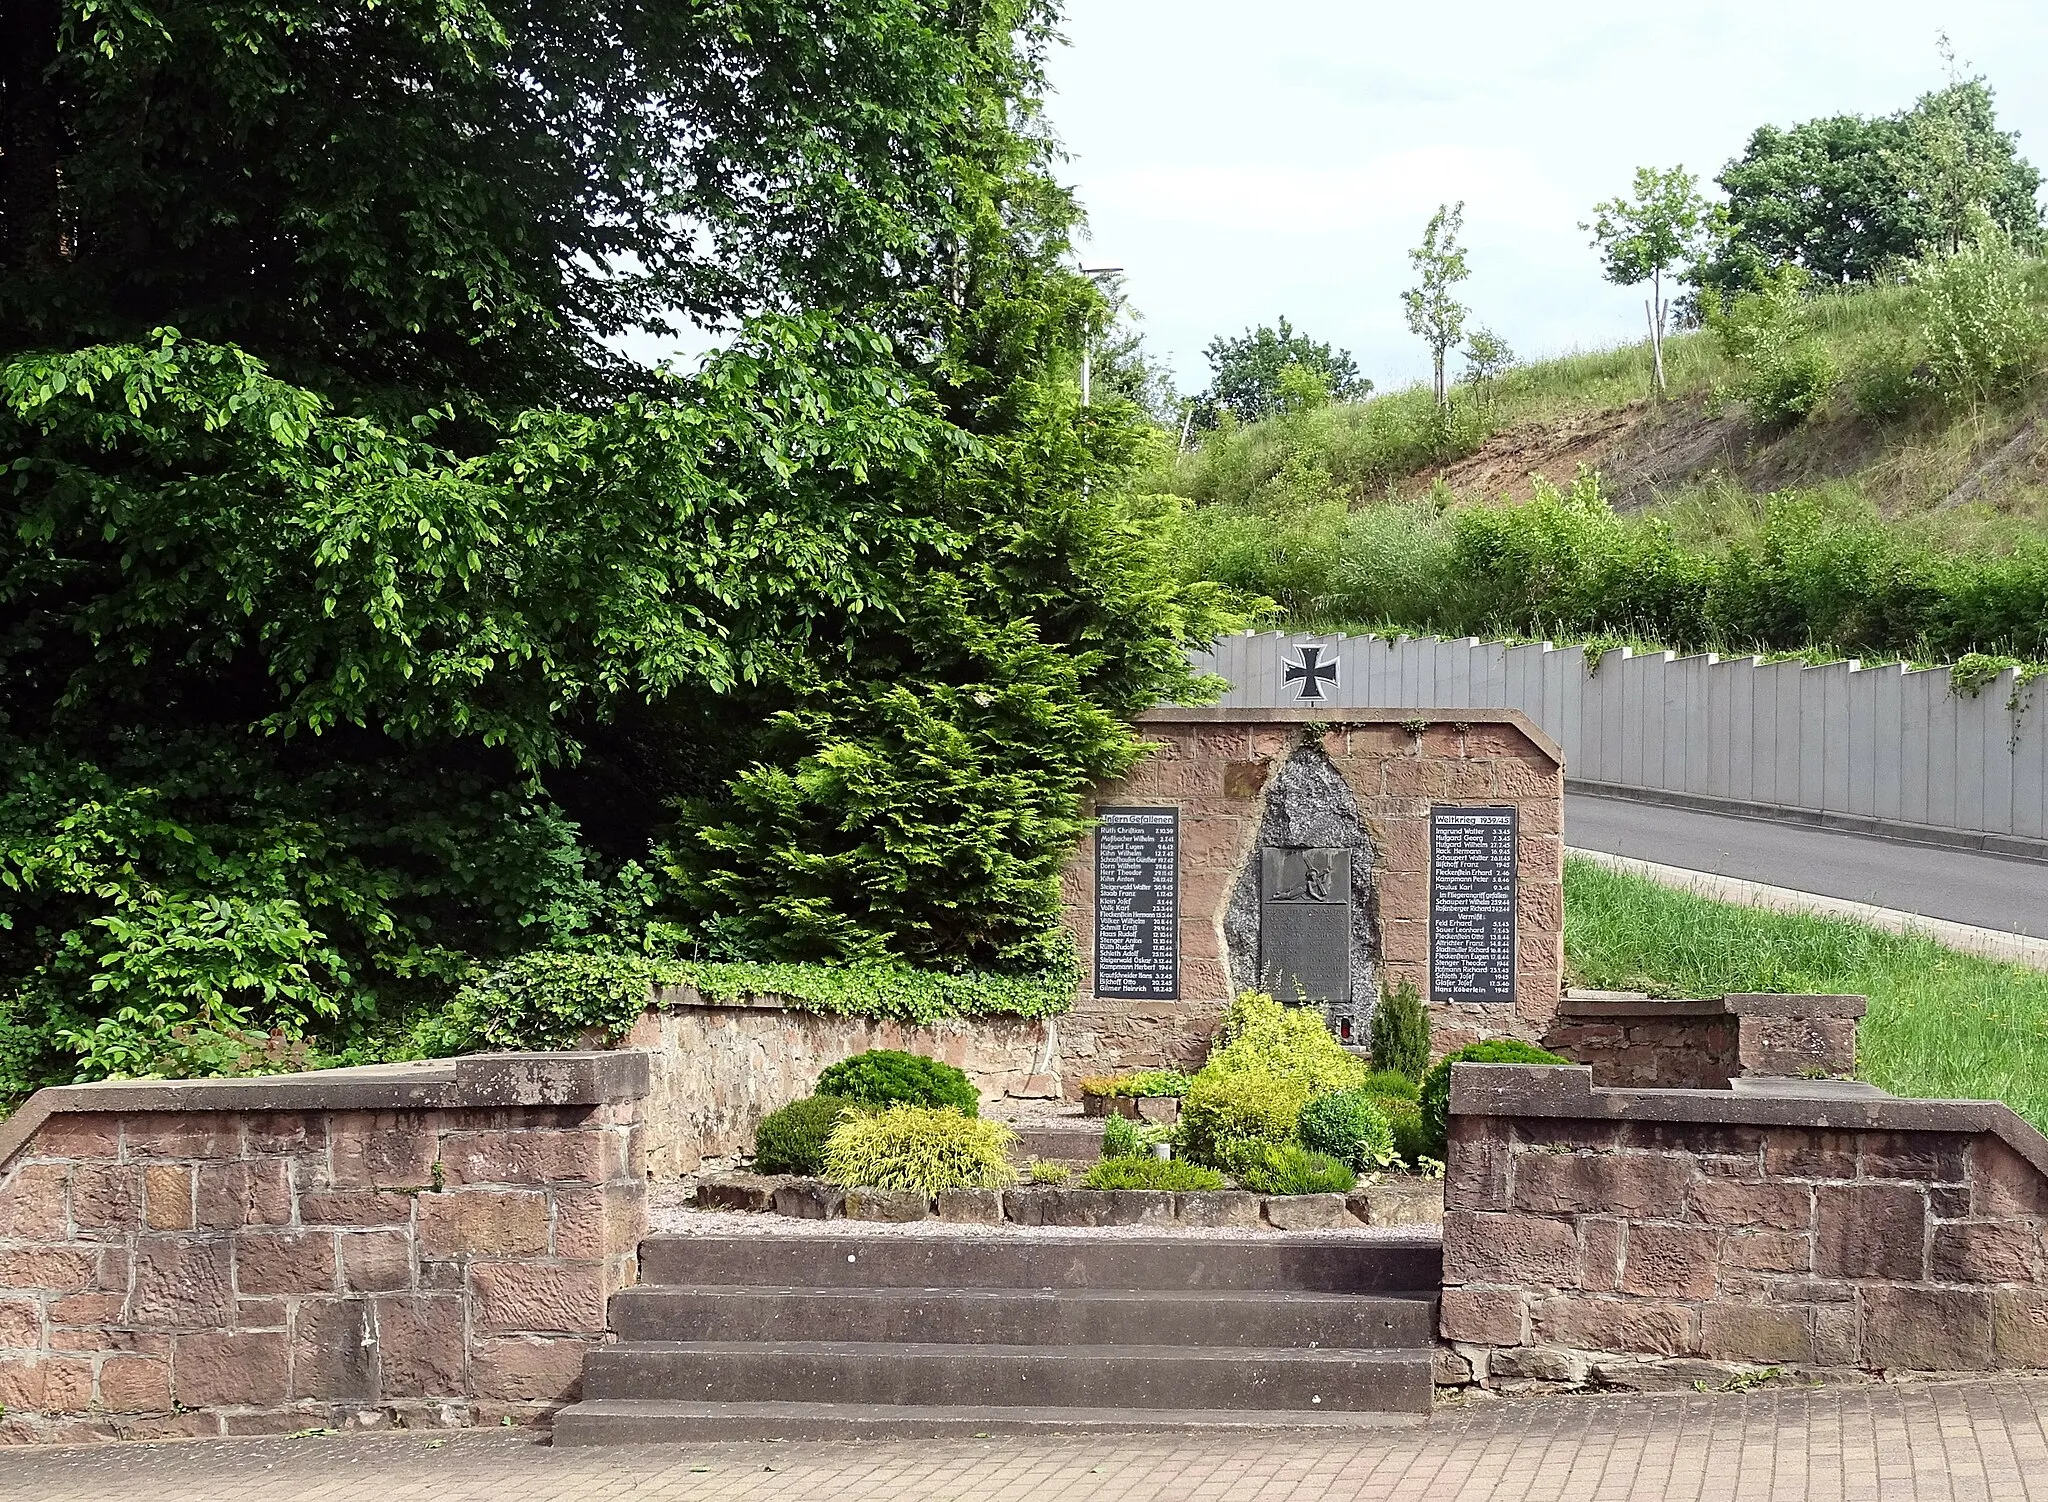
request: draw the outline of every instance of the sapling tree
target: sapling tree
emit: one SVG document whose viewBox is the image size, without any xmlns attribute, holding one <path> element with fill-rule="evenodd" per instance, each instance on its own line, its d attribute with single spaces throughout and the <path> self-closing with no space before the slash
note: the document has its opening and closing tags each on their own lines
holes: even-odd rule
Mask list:
<svg viewBox="0 0 2048 1502">
<path fill-rule="evenodd" d="M 1446 354 L 1460 342 L 1470 310 L 1452 295 L 1452 288 L 1470 276 L 1465 250 L 1458 238 L 1462 230 L 1464 203 L 1441 205 L 1428 223 L 1422 243 L 1409 253 L 1420 283 L 1402 294 L 1409 328 L 1429 346 L 1433 360 L 1434 392 L 1439 409 L 1448 406 L 1445 366 Z"/>
<path fill-rule="evenodd" d="M 1593 221 L 1580 227 L 1591 232 L 1593 246 L 1604 256 L 1606 278 L 1620 286 L 1636 286 L 1648 280 L 1653 290 L 1647 308 L 1656 390 L 1660 397 L 1668 390 L 1662 348 L 1669 306 L 1662 290 L 1663 278 L 1676 267 L 1695 258 L 1714 221 L 1712 207 L 1699 195 L 1697 178 L 1678 165 L 1664 172 L 1647 166 L 1636 171 L 1633 198 L 1619 198 L 1596 205 Z"/>
<path fill-rule="evenodd" d="M 1483 327 L 1471 333 L 1462 352 L 1466 362 L 1464 377 L 1476 389 L 1482 401 L 1491 400 L 1492 383 L 1514 366 L 1515 356 L 1507 342 L 1492 331 Z"/>
</svg>

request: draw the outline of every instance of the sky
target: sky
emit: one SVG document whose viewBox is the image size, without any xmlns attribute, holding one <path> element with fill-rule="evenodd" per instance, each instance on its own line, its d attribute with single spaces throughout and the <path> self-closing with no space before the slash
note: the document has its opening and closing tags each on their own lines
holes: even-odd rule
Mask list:
<svg viewBox="0 0 2048 1502">
<path fill-rule="evenodd" d="M 1067 0 L 1066 45 L 1051 57 L 1049 116 L 1071 157 L 1061 170 L 1090 215 L 1086 263 L 1121 265 L 1150 350 L 1169 361 L 1186 392 L 1208 384 L 1202 349 L 1213 337 L 1288 316 L 1299 330 L 1348 349 L 1382 390 L 1427 376 L 1428 354 L 1405 326 L 1398 295 L 1413 281 L 1407 255 L 1439 202 L 1464 199 L 1471 269 L 1463 300 L 1523 358 L 1619 344 L 1643 336 L 1645 290 L 1609 286 L 1580 226 L 1597 202 L 1627 192 L 1637 166 L 1683 164 L 1706 184 L 1758 126 L 1840 113 L 1889 114 L 1945 80 L 1936 37 L 1946 30 L 1965 72 L 1983 72 L 1997 92 L 2002 126 L 2021 131 L 2021 152 L 2048 170 L 2048 4 L 2041 0 L 1785 0 L 1666 5 L 1595 0 L 1482 0 L 1397 6 L 1366 0 Z"/>
</svg>

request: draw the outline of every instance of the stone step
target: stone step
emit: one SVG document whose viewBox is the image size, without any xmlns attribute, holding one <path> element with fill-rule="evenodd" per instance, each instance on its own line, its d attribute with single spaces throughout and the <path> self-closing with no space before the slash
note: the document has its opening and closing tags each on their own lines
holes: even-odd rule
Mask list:
<svg viewBox="0 0 2048 1502">
<path fill-rule="evenodd" d="M 727 1286 L 651 1285 L 625 1289 L 611 1303 L 611 1327 L 624 1341 L 849 1341 L 1062 1346 L 1075 1345 L 1218 1346 L 1389 1349 L 1430 1345 L 1435 1327 L 1435 1302 L 1427 1297 L 1287 1292 L 1079 1289 L 748 1288 Z"/>
<path fill-rule="evenodd" d="M 1237 1347 L 972 1345 L 915 1343 L 777 1341 L 757 1343 L 697 1342 L 633 1342 L 591 1348 L 584 1369 L 584 1396 L 589 1399 L 648 1399 L 693 1402 L 843 1403 L 892 1405 L 1160 1409 L 1428 1412 L 1433 1397 L 1432 1356 L 1428 1349 L 1350 1350 Z"/>
<path fill-rule="evenodd" d="M 703 1443 L 724 1440 L 823 1440 L 970 1438 L 998 1435 L 1075 1435 L 1165 1432 L 1198 1436 L 1295 1431 L 1367 1431 L 1422 1423 L 1423 1414 L 1364 1411 L 1199 1410 L 810 1403 L 689 1402 L 653 1399 L 588 1399 L 561 1410 L 554 1418 L 553 1441 L 556 1445 Z"/>
<path fill-rule="evenodd" d="M 760 1288 L 1058 1288 L 1191 1289 L 1344 1293 L 1434 1293 L 1441 1280 L 1441 1239 L 1427 1230 L 1393 1236 L 1362 1232 L 1358 1235 L 1125 1236 L 1051 1235 L 1021 1231 L 969 1237 L 850 1235 L 652 1235 L 640 1244 L 641 1284 L 720 1285 Z"/>
</svg>

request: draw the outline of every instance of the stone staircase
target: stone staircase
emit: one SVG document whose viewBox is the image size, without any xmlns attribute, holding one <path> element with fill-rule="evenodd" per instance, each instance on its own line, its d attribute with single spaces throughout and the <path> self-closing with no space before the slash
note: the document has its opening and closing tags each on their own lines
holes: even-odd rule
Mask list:
<svg viewBox="0 0 2048 1502">
<path fill-rule="evenodd" d="M 1432 1340 L 1441 1249 L 1434 1236 L 1115 1236 L 1021 1232 L 937 1236 L 742 1234 L 651 1237 L 641 1247 L 642 1283 L 615 1296 L 610 1311 L 617 1342 L 591 1351 L 581 1401 L 556 1415 L 556 1444 L 957 1435 L 1358 1427 L 1427 1414 L 1432 1400 Z"/>
</svg>

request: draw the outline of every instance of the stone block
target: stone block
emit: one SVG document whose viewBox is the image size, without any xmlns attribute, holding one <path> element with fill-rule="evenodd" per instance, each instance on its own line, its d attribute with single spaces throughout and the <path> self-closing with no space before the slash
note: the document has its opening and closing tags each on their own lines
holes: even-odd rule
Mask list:
<svg viewBox="0 0 2048 1502">
<path fill-rule="evenodd" d="M 1992 1296 L 1987 1290 L 1952 1290 L 1891 1286 L 1873 1286 L 1862 1289 L 1860 1326 L 1862 1365 L 1879 1368 L 1924 1371 L 1952 1371 L 1986 1369 L 1996 1365 L 1993 1349 Z"/>
<path fill-rule="evenodd" d="M 779 1185 L 773 1193 L 772 1206 L 776 1213 L 789 1217 L 824 1220 L 837 1218 L 843 1213 L 846 1191 L 842 1187 L 814 1179 L 801 1179 Z"/>
<path fill-rule="evenodd" d="M 1855 1303 L 1814 1305 L 1809 1311 L 1812 1331 L 1812 1363 L 1821 1366 L 1855 1366 L 1861 1361 Z"/>
<path fill-rule="evenodd" d="M 197 1217 L 200 1227 L 236 1229 L 253 1226 L 285 1226 L 291 1224 L 293 1199 L 290 1161 L 280 1157 L 221 1164 L 200 1164 L 197 1179 Z"/>
<path fill-rule="evenodd" d="M 143 1169 L 144 1223 L 152 1231 L 192 1230 L 194 1223 L 192 1168 L 181 1164 L 150 1164 Z"/>
<path fill-rule="evenodd" d="M 1816 1189 L 1815 1271 L 1825 1277 L 1916 1280 L 1923 1276 L 1926 1217 L 1924 1195 L 1912 1185 L 1879 1184 L 1823 1185 Z"/>
<path fill-rule="evenodd" d="M 163 1111 L 127 1116 L 123 1124 L 123 1154 L 128 1161 L 137 1162 L 145 1159 L 218 1160 L 238 1158 L 241 1152 L 240 1117 L 234 1113 Z"/>
<path fill-rule="evenodd" d="M 470 1354 L 470 1376 L 473 1398 L 487 1401 L 567 1403 L 580 1395 L 583 1365 L 588 1348 L 597 1341 L 581 1338 L 482 1338 L 475 1342 Z"/>
<path fill-rule="evenodd" d="M 780 1185 L 776 1179 L 751 1174 L 733 1174 L 703 1181 L 695 1186 L 692 1199 L 699 1208 L 750 1212 L 764 1212 L 772 1209 L 775 1191 Z"/>
<path fill-rule="evenodd" d="M 1461 1387 L 1471 1384 L 1475 1379 L 1475 1368 L 1471 1359 L 1453 1350 L 1438 1346 L 1432 1353 L 1432 1384 L 1439 1387 Z"/>
<path fill-rule="evenodd" d="M 847 1191 L 844 1208 L 846 1219 L 882 1222 L 906 1222 L 922 1220 L 930 1217 L 932 1206 L 931 1198 L 919 1191 L 854 1188 Z M 1075 1222 L 1047 1221 L 1048 1224 L 1066 1224 Z"/>
<path fill-rule="evenodd" d="M 142 1225 L 142 1172 L 137 1166 L 81 1164 L 74 1168 L 71 1178 L 70 1204 L 72 1222 L 78 1232 L 133 1231 Z"/>
<path fill-rule="evenodd" d="M 1751 1182 L 1705 1177 L 1695 1181 L 1686 1196 L 1691 1216 L 1712 1226 L 1734 1228 L 1764 1228 L 1789 1231 L 1805 1231 L 1811 1226 L 1813 1215 L 1813 1191 L 1807 1183 Z"/>
<path fill-rule="evenodd" d="M 1199 1227 L 1254 1227 L 1260 1225 L 1260 1196 L 1247 1191 L 1223 1190 L 1178 1192 L 1174 1197 L 1174 1213 L 1177 1224 Z M 1005 1200 L 1014 1199 L 1016 1191 L 1012 1191 Z"/>
<path fill-rule="evenodd" d="M 1445 1339 L 1495 1346 L 1520 1346 L 1529 1340 L 1526 1304 L 1519 1290 L 1455 1286 L 1443 1288 L 1440 1305 L 1440 1330 Z"/>
<path fill-rule="evenodd" d="M 1693 1175 L 1692 1164 L 1684 1158 L 1638 1155 L 1524 1152 L 1515 1156 L 1513 1202 L 1517 1210 L 1535 1213 L 1583 1213 L 1640 1216 L 1668 1214 L 1683 1202 Z"/>
<path fill-rule="evenodd" d="M 554 1249 L 557 1256 L 576 1258 L 601 1258 L 634 1249 L 646 1231 L 646 1189 L 641 1182 L 558 1189 L 554 1197 Z"/>
<path fill-rule="evenodd" d="M 237 1292 L 257 1296 L 319 1294 L 336 1291 L 335 1234 L 325 1230 L 248 1233 L 234 1239 Z"/>
<path fill-rule="evenodd" d="M 413 1282 L 412 1237 L 404 1231 L 373 1230 L 342 1233 L 338 1239 L 343 1286 L 353 1292 L 394 1292 L 410 1288 Z"/>
<path fill-rule="evenodd" d="M 1981 1218 L 2005 1218 L 2031 1216 L 2048 1218 L 2048 1178 L 2001 1140 L 1984 1135 L 1971 1142 L 1968 1155 L 1969 1180 L 1972 1192 L 1971 1213 Z"/>
<path fill-rule="evenodd" d="M 2001 1288 L 1992 1293 L 1994 1365 L 2005 1368 L 2048 1368 L 2048 1288 Z"/>
<path fill-rule="evenodd" d="M 89 1410 L 93 1402 L 94 1375 L 92 1361 L 86 1360 L 51 1358 L 42 1363 L 44 1370 L 43 1408 L 49 1413 L 77 1413 Z"/>
<path fill-rule="evenodd" d="M 1744 1016 L 1740 1020 L 1740 1063 L 1745 1075 L 1798 1077 L 1816 1073 L 1847 1078 L 1855 1073 L 1857 1026 L 1853 1019 Z"/>
<path fill-rule="evenodd" d="M 936 1215 L 942 1221 L 971 1224 L 1001 1224 L 1003 1220 L 1002 1192 L 994 1189 L 953 1189 L 940 1191 L 936 1198 Z"/>
<path fill-rule="evenodd" d="M 23 1350 L 40 1348 L 43 1344 L 43 1311 L 40 1303 L 30 1300 L 9 1300 L 0 1303 L 0 1348 Z"/>
<path fill-rule="evenodd" d="M 373 1302 L 379 1346 L 381 1396 L 385 1398 L 460 1398 L 465 1390 L 465 1301 L 458 1295 L 382 1297 Z"/>
<path fill-rule="evenodd" d="M 1444 1212 L 1444 1181 L 1396 1179 L 1354 1190 L 1345 1200 L 1354 1219 L 1376 1226 L 1441 1225 Z"/>
<path fill-rule="evenodd" d="M 2034 1231 L 2028 1225 L 2011 1222 L 1936 1223 L 1933 1230 L 1928 1273 L 1934 1281 L 1957 1283 L 2030 1283 L 2036 1280 Z"/>
<path fill-rule="evenodd" d="M 1723 1266 L 1746 1271 L 1804 1273 L 1812 1270 L 1812 1238 L 1807 1234 L 1775 1231 L 1746 1231 L 1723 1234 L 1720 1255 Z"/>
<path fill-rule="evenodd" d="M 1722 1301 L 1706 1304 L 1701 1311 L 1701 1352 L 1709 1358 L 1763 1364 L 1810 1364 L 1815 1360 L 1810 1310 L 1795 1306 L 1765 1306 Z"/>
<path fill-rule="evenodd" d="M 1859 1162 L 1861 1178 L 1885 1180 L 1923 1180 L 1954 1184 L 1964 1181 L 1967 1171 L 1967 1138 L 1951 1133 L 1911 1132 L 1875 1132 L 1862 1135 Z"/>
<path fill-rule="evenodd" d="M 1511 1379 L 1576 1385 L 1586 1379 L 1588 1364 L 1585 1355 L 1578 1351 L 1547 1346 L 1492 1350 L 1488 1357 L 1488 1379 Z"/>
<path fill-rule="evenodd" d="M 67 1222 L 67 1194 L 70 1166 L 64 1163 L 27 1163 L 16 1168 L 0 1187 L 0 1239 L 49 1240 L 62 1238 Z"/>
<path fill-rule="evenodd" d="M 80 1293 L 91 1287 L 97 1266 L 96 1249 L 88 1246 L 31 1246 L 0 1250 L 0 1287 L 12 1291 L 36 1290 L 57 1294 Z"/>
<path fill-rule="evenodd" d="M 124 1414 L 159 1413 L 171 1409 L 171 1369 L 169 1361 L 143 1356 L 113 1355 L 102 1361 L 98 1376 L 98 1400 L 101 1407 L 112 1413 Z"/>
<path fill-rule="evenodd" d="M 1802 1128 L 1778 1128 L 1771 1131 L 1764 1145 L 1764 1171 L 1768 1177 L 1811 1180 L 1850 1180 L 1857 1176 L 1858 1143 L 1854 1133 Z"/>
<path fill-rule="evenodd" d="M 1623 1221 L 1601 1217 L 1584 1217 L 1579 1221 L 1580 1251 L 1580 1287 L 1586 1291 L 1609 1292 L 1619 1290 L 1621 1274 Z"/>
<path fill-rule="evenodd" d="M 273 1405 L 289 1399 L 288 1344 L 283 1331 L 257 1332 L 198 1332 L 176 1336 L 172 1363 L 174 1394 L 177 1403 L 188 1408 Z"/>
<path fill-rule="evenodd" d="M 36 1130 L 33 1150 L 37 1155 L 78 1161 L 118 1159 L 121 1152 L 121 1117 L 104 1113 L 58 1113 L 47 1118 Z"/>
<path fill-rule="evenodd" d="M 366 1403 L 376 1399 L 377 1342 L 371 1301 L 361 1298 L 331 1299 L 308 1298 L 300 1302 L 293 1326 L 291 1396 L 337 1403 Z"/>
<path fill-rule="evenodd" d="M 129 1320 L 138 1326 L 201 1329 L 227 1326 L 233 1303 L 230 1274 L 230 1251 L 226 1242 L 193 1240 L 172 1236 L 139 1238 L 135 1247 Z"/>
<path fill-rule="evenodd" d="M 1565 1295 L 1533 1301 L 1531 1308 L 1532 1331 L 1536 1341 L 1588 1350 L 1634 1352 L 1663 1355 L 1685 1355 L 1697 1353 L 1696 1312 L 1688 1306 L 1640 1299 Z"/>
<path fill-rule="evenodd" d="M 465 1189 L 419 1196 L 417 1209 L 421 1256 L 435 1258 L 474 1255 L 530 1256 L 546 1253 L 549 1245 L 549 1211 L 545 1193 L 533 1190 Z"/>
<path fill-rule="evenodd" d="M 249 1113 L 243 1116 L 243 1151 L 251 1156 L 301 1154 L 323 1151 L 328 1145 L 326 1117 L 318 1112 Z"/>
<path fill-rule="evenodd" d="M 1709 1298 L 1714 1292 L 1719 1236 L 1710 1228 L 1658 1223 L 1631 1224 L 1626 1235 L 1621 1291 L 1641 1296 L 1692 1299 Z"/>
<path fill-rule="evenodd" d="M 494 1332 L 601 1333 L 606 1329 L 605 1291 L 602 1268 L 591 1263 L 543 1264 L 512 1262 L 479 1262 L 471 1267 L 470 1278 L 477 1327 Z"/>
<path fill-rule="evenodd" d="M 313 1190 L 299 1195 L 300 1220 L 306 1224 L 369 1226 L 406 1223 L 412 1219 L 416 1195 L 410 1192 L 394 1190 Z"/>
<path fill-rule="evenodd" d="M 346 1189 L 404 1188 L 421 1189 L 431 1185 L 438 1152 L 438 1116 L 429 1112 L 352 1112 L 333 1115 L 328 1129 L 332 1187 Z"/>
<path fill-rule="evenodd" d="M 1266 1197 L 1263 1208 L 1264 1219 L 1276 1229 L 1286 1231 L 1337 1229 L 1355 1226 L 1356 1222 L 1349 1210 L 1345 1195 L 1337 1193 L 1292 1194 Z"/>
<path fill-rule="evenodd" d="M 1498 1118 L 1455 1116 L 1448 1121 L 1449 1150 L 1443 1189 L 1444 1205 L 1474 1211 L 1504 1211 L 1509 1209 L 1510 1174 L 1512 1162 L 1512 1136 L 1506 1124 Z"/>
<path fill-rule="evenodd" d="M 1735 1124 L 1674 1121 L 1641 1121 L 1624 1123 L 1619 1142 L 1620 1147 L 1634 1151 L 1683 1153 L 1698 1158 L 1724 1158 L 1747 1159 L 1760 1173 L 1761 1155 L 1766 1136 L 1763 1128 Z"/>
<path fill-rule="evenodd" d="M 1569 1221 L 1526 1215 L 1447 1210 L 1444 1225 L 1444 1278 L 1448 1283 L 1510 1283 L 1572 1288 L 1577 1281 L 1579 1249 L 1577 1233 Z"/>
<path fill-rule="evenodd" d="M 553 1130 L 449 1132 L 441 1136 L 440 1156 L 447 1184 L 511 1184 L 602 1183 L 608 1176 L 610 1152 L 602 1130 Z"/>
</svg>

